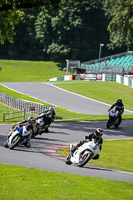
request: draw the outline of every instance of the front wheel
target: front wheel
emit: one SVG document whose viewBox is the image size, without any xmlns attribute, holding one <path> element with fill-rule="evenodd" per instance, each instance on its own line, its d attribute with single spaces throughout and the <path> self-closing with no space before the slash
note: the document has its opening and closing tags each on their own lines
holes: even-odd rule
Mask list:
<svg viewBox="0 0 133 200">
<path fill-rule="evenodd" d="M 92 152 L 85 153 L 85 151 L 82 155 L 81 153 L 81 157 L 80 157 L 78 165 L 79 167 L 83 167 L 90 159 L 92 154 L 90 153 Z"/>
<path fill-rule="evenodd" d="M 12 149 L 16 147 L 19 142 L 21 138 L 19 135 L 15 135 L 12 140 L 10 146 L 9 144 L 9 149 Z"/>
<path fill-rule="evenodd" d="M 109 128 L 110 128 L 110 127 L 112 124 L 112 119 L 110 117 L 109 120 L 107 122 L 106 127 Z"/>
<path fill-rule="evenodd" d="M 71 165 L 72 163 L 70 160 L 71 157 L 70 154 L 66 157 L 65 162 L 67 165 Z"/>
</svg>

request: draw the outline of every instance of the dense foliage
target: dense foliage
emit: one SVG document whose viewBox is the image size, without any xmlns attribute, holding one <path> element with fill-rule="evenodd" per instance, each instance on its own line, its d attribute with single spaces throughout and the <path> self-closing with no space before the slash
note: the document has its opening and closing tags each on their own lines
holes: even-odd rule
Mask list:
<svg viewBox="0 0 133 200">
<path fill-rule="evenodd" d="M 132 50 L 133 44 L 133 5 L 132 0 L 82 0 L 82 4 L 80 0 L 50 0 L 46 1 L 42 0 L 1 0 L 0 5 L 0 16 L 2 20 L 0 20 L 0 37 L 1 41 L 0 50 L 0 58 L 9 59 L 43 60 L 58 60 L 71 59 L 84 61 L 98 58 L 99 50 L 99 44 L 103 43 L 105 48 L 102 48 L 102 56 L 107 56 L 114 53 L 122 52 L 128 50 Z"/>
<path fill-rule="evenodd" d="M 114 48 L 117 47 L 121 47 L 125 45 L 128 49 L 132 49 L 133 45 L 133 1 L 131 0 L 105 0 L 104 3 L 104 7 L 107 15 L 110 20 L 110 22 L 108 26 L 108 29 L 110 33 L 110 40 L 111 42 L 110 47 Z"/>
</svg>

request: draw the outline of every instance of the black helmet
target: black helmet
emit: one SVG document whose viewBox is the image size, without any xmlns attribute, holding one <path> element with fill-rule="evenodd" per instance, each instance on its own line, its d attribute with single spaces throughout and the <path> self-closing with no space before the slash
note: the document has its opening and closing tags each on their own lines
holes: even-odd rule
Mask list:
<svg viewBox="0 0 133 200">
<path fill-rule="evenodd" d="M 103 129 L 99 128 L 97 128 L 95 132 L 95 137 L 99 139 L 102 137 L 103 133 Z"/>
<path fill-rule="evenodd" d="M 118 105 L 121 105 L 122 103 L 122 99 L 118 99 L 117 102 Z"/>
</svg>

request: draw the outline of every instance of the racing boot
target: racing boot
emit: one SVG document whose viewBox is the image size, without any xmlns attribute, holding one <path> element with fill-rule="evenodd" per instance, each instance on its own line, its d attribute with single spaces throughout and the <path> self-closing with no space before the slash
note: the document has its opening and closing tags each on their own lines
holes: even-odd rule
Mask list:
<svg viewBox="0 0 133 200">
<path fill-rule="evenodd" d="M 27 148 L 31 147 L 30 139 L 27 139 L 24 144 Z"/>
</svg>

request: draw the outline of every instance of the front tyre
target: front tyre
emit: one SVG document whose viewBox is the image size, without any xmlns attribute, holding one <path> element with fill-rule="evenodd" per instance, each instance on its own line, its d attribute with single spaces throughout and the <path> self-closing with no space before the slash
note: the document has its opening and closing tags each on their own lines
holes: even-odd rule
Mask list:
<svg viewBox="0 0 133 200">
<path fill-rule="evenodd" d="M 82 155 L 81 153 L 81 156 L 79 160 L 78 166 L 81 167 L 83 167 L 91 158 L 91 154 L 92 156 L 91 152 L 85 153 L 84 151 Z"/>
<path fill-rule="evenodd" d="M 9 144 L 9 148 L 10 150 L 16 147 L 21 139 L 22 138 L 18 135 L 15 135 L 12 140 L 10 146 Z"/>
<path fill-rule="evenodd" d="M 70 160 L 71 157 L 70 154 L 66 157 L 65 162 L 67 165 L 71 165 L 72 163 Z"/>
<path fill-rule="evenodd" d="M 112 124 L 112 119 L 110 117 L 108 121 L 107 120 L 106 128 L 110 128 L 110 127 Z"/>
</svg>

